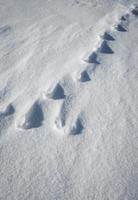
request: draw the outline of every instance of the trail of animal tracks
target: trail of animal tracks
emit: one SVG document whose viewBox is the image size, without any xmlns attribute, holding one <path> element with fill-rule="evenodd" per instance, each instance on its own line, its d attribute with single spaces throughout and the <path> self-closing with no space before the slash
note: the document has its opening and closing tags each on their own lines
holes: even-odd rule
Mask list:
<svg viewBox="0 0 138 200">
<path fill-rule="evenodd" d="M 8 0 L 0 2 L 0 200 L 82 200 L 138 200 L 138 153 L 137 149 L 138 145 L 137 135 L 138 129 L 138 47 L 138 6 L 136 1 L 90 0 L 61 0 L 57 1 L 51 0 L 21 1 Z"/>
</svg>

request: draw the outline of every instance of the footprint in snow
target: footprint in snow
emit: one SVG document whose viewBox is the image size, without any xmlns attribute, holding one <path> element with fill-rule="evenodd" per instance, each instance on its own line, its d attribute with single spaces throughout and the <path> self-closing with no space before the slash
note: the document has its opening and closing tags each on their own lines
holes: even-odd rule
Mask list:
<svg viewBox="0 0 138 200">
<path fill-rule="evenodd" d="M 39 102 L 38 100 L 35 102 L 34 103 L 26 113 L 21 121 L 21 122 L 18 126 L 23 129 L 28 129 L 37 128 L 41 126 L 44 119 L 43 111 L 42 107 L 41 102 Z"/>
<path fill-rule="evenodd" d="M 117 31 L 122 32 L 126 32 L 127 30 L 120 24 L 119 24 L 115 27 Z"/>
<path fill-rule="evenodd" d="M 138 16 L 138 6 L 135 6 L 135 8 L 133 8 L 131 12 L 132 12 L 133 15 Z"/>
<path fill-rule="evenodd" d="M 62 84 L 58 83 L 53 87 L 55 88 L 50 89 L 50 92 L 49 90 L 47 96 L 52 99 L 57 100 L 64 99 L 65 98 L 64 89 L 61 85 Z"/>
<path fill-rule="evenodd" d="M 7 33 L 9 33 L 11 31 L 11 27 L 9 25 L 5 25 L 1 27 L 0 28 L 0 35 Z"/>
<path fill-rule="evenodd" d="M 73 97 L 69 95 L 68 95 L 63 102 L 59 111 L 59 113 L 55 121 L 56 127 L 60 129 L 60 128 L 64 128 L 66 125 L 67 120 L 71 109 L 72 109 L 73 99 Z"/>
<path fill-rule="evenodd" d="M 103 40 L 111 41 L 115 41 L 115 40 L 112 35 L 108 32 L 104 32 L 104 34 L 100 37 L 104 39 Z"/>
<path fill-rule="evenodd" d="M 84 128 L 82 122 L 82 121 L 80 117 L 78 117 L 74 125 L 71 127 L 70 132 L 71 135 L 78 135 L 82 133 Z"/>
<path fill-rule="evenodd" d="M 102 40 L 104 41 L 101 43 L 100 49 L 99 47 L 99 52 L 105 54 L 113 54 L 114 52 L 113 51 L 108 44 L 106 40 Z"/>
<path fill-rule="evenodd" d="M 0 112 L 0 120 L 11 115 L 15 113 L 15 109 L 12 104 L 9 104 L 3 112 Z"/>
<path fill-rule="evenodd" d="M 5 135 L 5 130 L 8 129 L 12 122 L 14 113 L 15 113 L 15 109 L 13 105 L 11 104 L 9 104 L 5 109 L 4 111 L 0 112 L 0 138 L 4 133 Z"/>
<path fill-rule="evenodd" d="M 98 57 L 97 52 L 92 52 L 86 61 L 87 62 L 91 64 L 93 63 L 94 64 L 100 64 L 98 60 L 97 59 Z"/>
<path fill-rule="evenodd" d="M 78 80 L 81 82 L 87 82 L 91 80 L 89 73 L 88 74 L 87 70 L 83 70 L 85 71 L 82 71 Z"/>
<path fill-rule="evenodd" d="M 62 96 L 66 96 L 65 97 L 61 103 L 60 107 L 58 111 L 57 116 L 55 120 L 55 122 L 56 128 L 61 129 L 61 128 L 65 128 L 66 124 L 67 126 L 69 116 L 72 111 L 72 110 L 75 106 L 75 102 L 76 96 L 75 98 L 76 82 L 75 83 L 73 79 L 71 79 L 73 78 L 69 76 L 65 76 L 62 80 L 62 92 L 64 91 L 64 92 Z M 64 87 L 64 90 L 63 89 Z"/>
<path fill-rule="evenodd" d="M 125 21 L 124 22 L 128 21 L 130 15 L 129 14 L 125 14 L 127 15 L 123 15 L 121 18 L 121 21 Z"/>
</svg>

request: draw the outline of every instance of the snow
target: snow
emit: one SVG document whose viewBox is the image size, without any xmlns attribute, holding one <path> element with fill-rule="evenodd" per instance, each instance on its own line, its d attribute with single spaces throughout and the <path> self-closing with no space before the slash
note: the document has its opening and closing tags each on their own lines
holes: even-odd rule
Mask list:
<svg viewBox="0 0 138 200">
<path fill-rule="evenodd" d="M 138 64 L 138 9 L 137 1 L 129 0 L 57 0 L 28 0 L 4 0 L 0 0 L 0 7 L 0 131 L 0 200 L 126 200 L 138 200 L 138 139 L 137 135 L 138 129 Z"/>
</svg>

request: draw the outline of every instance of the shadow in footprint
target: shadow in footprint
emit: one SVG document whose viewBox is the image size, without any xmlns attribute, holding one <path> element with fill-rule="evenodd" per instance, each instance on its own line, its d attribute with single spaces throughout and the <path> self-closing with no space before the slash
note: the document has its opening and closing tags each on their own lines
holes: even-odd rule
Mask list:
<svg viewBox="0 0 138 200">
<path fill-rule="evenodd" d="M 122 32 L 126 32 L 127 30 L 120 24 L 118 24 L 116 28 L 116 30 Z"/>
<path fill-rule="evenodd" d="M 100 49 L 100 53 L 109 54 L 113 54 L 114 52 L 113 51 L 108 45 L 107 41 L 104 40 L 101 45 Z"/>
<path fill-rule="evenodd" d="M 127 21 L 129 18 L 130 14 L 128 13 L 124 15 L 123 15 L 120 20 L 123 21 Z"/>
<path fill-rule="evenodd" d="M 88 58 L 87 62 L 89 63 L 100 64 L 99 61 L 97 61 L 98 56 L 96 52 L 92 52 L 92 53 Z"/>
<path fill-rule="evenodd" d="M 8 33 L 11 29 L 11 27 L 7 25 L 0 27 L 0 34 Z"/>
<path fill-rule="evenodd" d="M 9 104 L 3 112 L 0 112 L 0 138 L 4 133 L 5 135 L 5 130 L 7 130 L 13 121 L 13 117 L 15 112 L 15 109 L 13 105 L 11 104 Z"/>
<path fill-rule="evenodd" d="M 121 18 L 122 21 L 126 21 L 127 20 L 123 15 Z"/>
<path fill-rule="evenodd" d="M 27 113 L 25 114 L 25 118 L 23 123 L 20 125 L 19 125 L 21 128 L 26 129 L 37 128 L 41 126 L 44 119 L 43 112 L 41 105 L 37 100 L 31 107 Z"/>
<path fill-rule="evenodd" d="M 105 32 L 103 36 L 104 41 L 105 40 L 112 41 L 116 40 L 107 32 Z"/>
<path fill-rule="evenodd" d="M 64 90 L 62 86 L 58 83 L 52 91 L 47 94 L 48 97 L 55 100 L 64 99 L 65 97 Z"/>
<path fill-rule="evenodd" d="M 81 73 L 79 80 L 81 82 L 87 82 L 91 80 L 87 71 L 85 70 L 82 72 Z"/>
<path fill-rule="evenodd" d="M 0 119 L 4 118 L 5 117 L 9 116 L 15 113 L 15 109 L 12 104 L 10 104 L 6 107 L 5 111 L 0 113 Z"/>
<path fill-rule="evenodd" d="M 136 7 L 131 11 L 133 15 L 138 16 L 138 6 Z"/>
<path fill-rule="evenodd" d="M 9 104 L 6 109 L 4 113 L 5 115 L 6 116 L 14 114 L 15 110 L 16 109 L 12 106 L 14 105 Z"/>
<path fill-rule="evenodd" d="M 70 134 L 73 135 L 78 135 L 82 133 L 84 127 L 83 126 L 80 118 L 78 116 L 78 120 L 77 118 L 75 125 L 71 128 Z"/>
</svg>

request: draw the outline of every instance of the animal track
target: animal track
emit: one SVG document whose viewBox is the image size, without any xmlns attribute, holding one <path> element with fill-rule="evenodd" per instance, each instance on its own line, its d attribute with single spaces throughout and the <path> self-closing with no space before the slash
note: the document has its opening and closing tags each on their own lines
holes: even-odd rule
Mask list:
<svg viewBox="0 0 138 200">
<path fill-rule="evenodd" d="M 66 98 L 65 97 L 64 90 L 60 83 L 56 83 L 58 84 L 50 91 L 49 90 L 47 96 L 52 99 L 57 100 Z"/>
<path fill-rule="evenodd" d="M 89 75 L 87 71 L 88 70 L 85 70 L 81 72 L 79 79 L 80 82 L 87 82 L 91 80 Z"/>
<path fill-rule="evenodd" d="M 119 23 L 116 27 L 116 30 L 122 32 L 126 32 L 127 30 L 120 24 Z"/>
<path fill-rule="evenodd" d="M 7 25 L 0 27 L 0 35 L 6 33 L 8 33 L 11 29 L 11 27 Z"/>
<path fill-rule="evenodd" d="M 135 8 L 133 8 L 131 12 L 132 12 L 133 15 L 138 16 L 138 6 L 135 6 Z"/>
<path fill-rule="evenodd" d="M 22 121 L 19 125 L 20 128 L 25 129 L 37 128 L 41 126 L 44 119 L 43 111 L 42 106 L 40 102 L 41 101 L 36 100 L 38 101 L 34 102 L 34 103 L 25 115 Z"/>
<path fill-rule="evenodd" d="M 77 79 L 81 82 L 86 82 L 91 80 L 90 75 L 91 74 L 92 74 L 100 63 L 98 59 L 98 57 L 99 53 L 104 54 L 113 54 L 114 52 L 109 45 L 109 42 L 111 42 L 115 41 L 115 39 L 112 35 L 110 31 L 105 31 L 101 37 L 101 41 L 98 46 L 96 50 L 92 52 L 86 61 L 86 62 L 90 64 L 90 65 L 85 68 L 80 74 L 79 78 Z M 68 115 L 67 111 L 66 110 L 66 101 L 65 101 L 62 106 L 58 119 L 56 121 L 56 125 L 57 123 L 59 128 L 64 127 L 66 124 L 66 119 Z M 80 134 L 83 130 L 83 125 L 80 117 L 78 117 L 75 123 L 71 128 L 70 130 L 70 134 L 75 135 Z M 126 22 L 124 25 L 128 25 L 128 20 L 127 22 L 129 15 L 127 14 L 121 17 L 121 22 L 116 25 L 118 26 L 115 27 L 117 31 L 124 32 L 128 31 L 124 28 L 123 23 L 123 21 Z M 70 104 L 70 101 L 69 102 Z"/>
<path fill-rule="evenodd" d="M 100 64 L 99 60 L 98 62 L 98 57 L 99 53 L 106 54 L 113 54 L 114 52 L 109 45 L 108 41 L 109 42 L 111 42 L 115 41 L 115 39 L 109 31 L 105 31 L 101 37 L 101 43 L 99 43 L 98 47 L 90 54 L 86 60 L 87 64 L 88 63 L 93 65 L 89 65 L 85 70 L 80 73 L 79 81 L 82 82 L 90 81 L 91 79 L 89 75 L 90 74 L 94 72 L 97 67 L 98 64 Z M 128 18 L 129 20 L 129 15 L 128 13 L 121 17 L 120 21 L 115 28 L 117 31 L 121 32 L 125 32 L 127 31 L 126 27 L 127 27 L 129 23 Z M 80 118 L 78 116 L 78 118 L 75 124 L 71 129 L 71 134 L 76 135 L 82 132 L 83 128 L 83 126 Z M 133 9 L 132 12 L 135 16 L 138 16 L 138 7 L 137 7 Z M 89 72 L 86 70 L 89 69 Z"/>
<path fill-rule="evenodd" d="M 75 123 L 71 128 L 70 133 L 72 135 L 77 135 L 81 134 L 84 128 L 82 122 L 81 118 L 79 117 L 78 117 Z"/>
<path fill-rule="evenodd" d="M 9 104 L 2 113 L 1 111 L 0 114 L 0 138 L 4 133 L 5 135 L 5 130 L 8 129 L 12 122 L 15 111 L 15 109 L 13 105 L 11 104 Z"/>
<path fill-rule="evenodd" d="M 4 113 L 5 115 L 6 116 L 14 114 L 15 110 L 15 109 L 12 104 L 9 104 L 6 109 Z"/>
<path fill-rule="evenodd" d="M 105 32 L 104 33 L 102 37 L 104 40 L 110 41 L 114 41 L 115 39 L 109 34 L 111 33 Z"/>
<path fill-rule="evenodd" d="M 66 124 L 67 119 L 68 115 L 69 112 L 73 101 L 73 97 L 69 95 L 65 98 L 65 99 L 62 105 L 57 118 L 56 117 L 55 123 L 58 129 L 59 128 L 63 128 Z"/>
<path fill-rule="evenodd" d="M 127 14 L 121 17 L 121 21 L 127 21 L 129 17 L 129 14 Z"/>
<path fill-rule="evenodd" d="M 115 39 L 112 35 L 110 31 L 105 31 L 101 36 L 101 40 L 98 45 L 96 49 L 90 54 L 86 60 L 86 62 L 90 64 L 94 64 L 94 68 L 92 68 L 91 72 L 95 71 L 97 65 L 101 63 L 99 61 L 98 58 L 99 53 L 106 54 L 113 54 L 114 52 L 109 45 L 109 42 L 111 42 L 115 41 Z M 116 30 L 122 32 L 127 32 L 126 27 L 124 27 L 124 25 L 127 26 L 128 24 L 129 15 L 128 13 L 124 15 L 123 15 L 120 20 L 120 21 L 115 27 Z M 86 70 L 83 70 L 85 71 L 80 74 L 80 80 L 83 80 L 80 82 L 86 82 L 84 81 L 90 78 L 90 77 L 86 75 L 88 74 Z M 137 6 L 134 10 L 131 12 L 136 14 L 138 10 Z M 89 68 L 91 68 L 90 65 Z"/>
<path fill-rule="evenodd" d="M 92 52 L 92 54 L 88 57 L 87 62 L 89 63 L 100 64 L 98 60 L 97 61 L 98 56 L 96 52 Z"/>
<path fill-rule="evenodd" d="M 12 104 L 10 104 L 6 107 L 5 111 L 0 113 L 0 119 L 4 119 L 3 118 L 11 115 L 14 114 L 15 110 Z"/>
<path fill-rule="evenodd" d="M 113 54 L 114 52 L 113 51 L 109 46 L 106 40 L 104 40 L 101 44 L 100 48 L 99 49 L 100 53 L 107 54 Z"/>
<path fill-rule="evenodd" d="M 59 102 L 63 103 L 60 106 L 60 103 L 58 109 L 60 108 L 58 115 L 55 121 L 56 127 L 60 129 L 60 128 L 69 127 L 69 133 L 72 135 L 78 135 L 82 133 L 84 128 L 84 124 L 83 124 L 81 116 L 79 115 L 76 120 L 74 124 L 70 126 L 68 126 L 68 122 L 70 124 L 71 119 L 70 121 L 69 115 L 72 110 L 76 105 L 75 99 L 76 97 L 76 92 L 73 88 L 72 90 L 73 86 L 75 88 L 76 85 L 71 86 L 72 83 L 70 82 L 67 83 L 67 88 L 71 88 L 69 90 L 71 91 L 66 93 L 66 87 L 60 82 L 58 82 L 55 86 L 49 89 L 47 93 L 47 97 L 54 100 L 62 100 L 60 99 L 64 100 Z M 121 17 L 119 23 L 115 26 L 113 31 L 112 30 L 105 30 L 101 36 L 100 37 L 100 43 L 98 40 L 98 45 L 94 49 L 85 61 L 86 61 L 88 66 L 82 71 L 79 74 L 79 78 L 77 78 L 77 80 L 83 83 L 84 81 L 84 83 L 91 80 L 91 76 L 95 71 L 98 65 L 100 67 L 102 54 L 113 54 L 114 52 L 110 46 L 111 41 L 112 42 L 116 40 L 115 39 L 112 33 L 113 33 L 115 29 L 120 32 L 126 32 L 127 30 L 127 26 L 129 23 L 129 18 L 130 12 L 128 15 L 128 13 L 122 16 Z M 41 126 L 43 122 L 44 118 L 44 114 L 41 102 L 38 100 L 34 102 L 34 103 L 26 113 L 23 118 L 20 124 L 19 125 L 20 128 L 25 129 L 37 128 Z M 5 111 L 0 116 L 7 116 L 14 113 L 15 112 L 14 107 L 11 106 L 13 105 L 9 105 Z M 138 16 L 138 7 L 136 7 L 131 10 L 132 15 Z M 8 27 L 1 27 L 0 30 L 0 34 L 6 32 L 11 28 L 7 26 Z"/>
<path fill-rule="evenodd" d="M 127 20 L 124 15 L 123 17 L 122 15 L 121 19 L 122 21 L 126 21 Z"/>
</svg>

